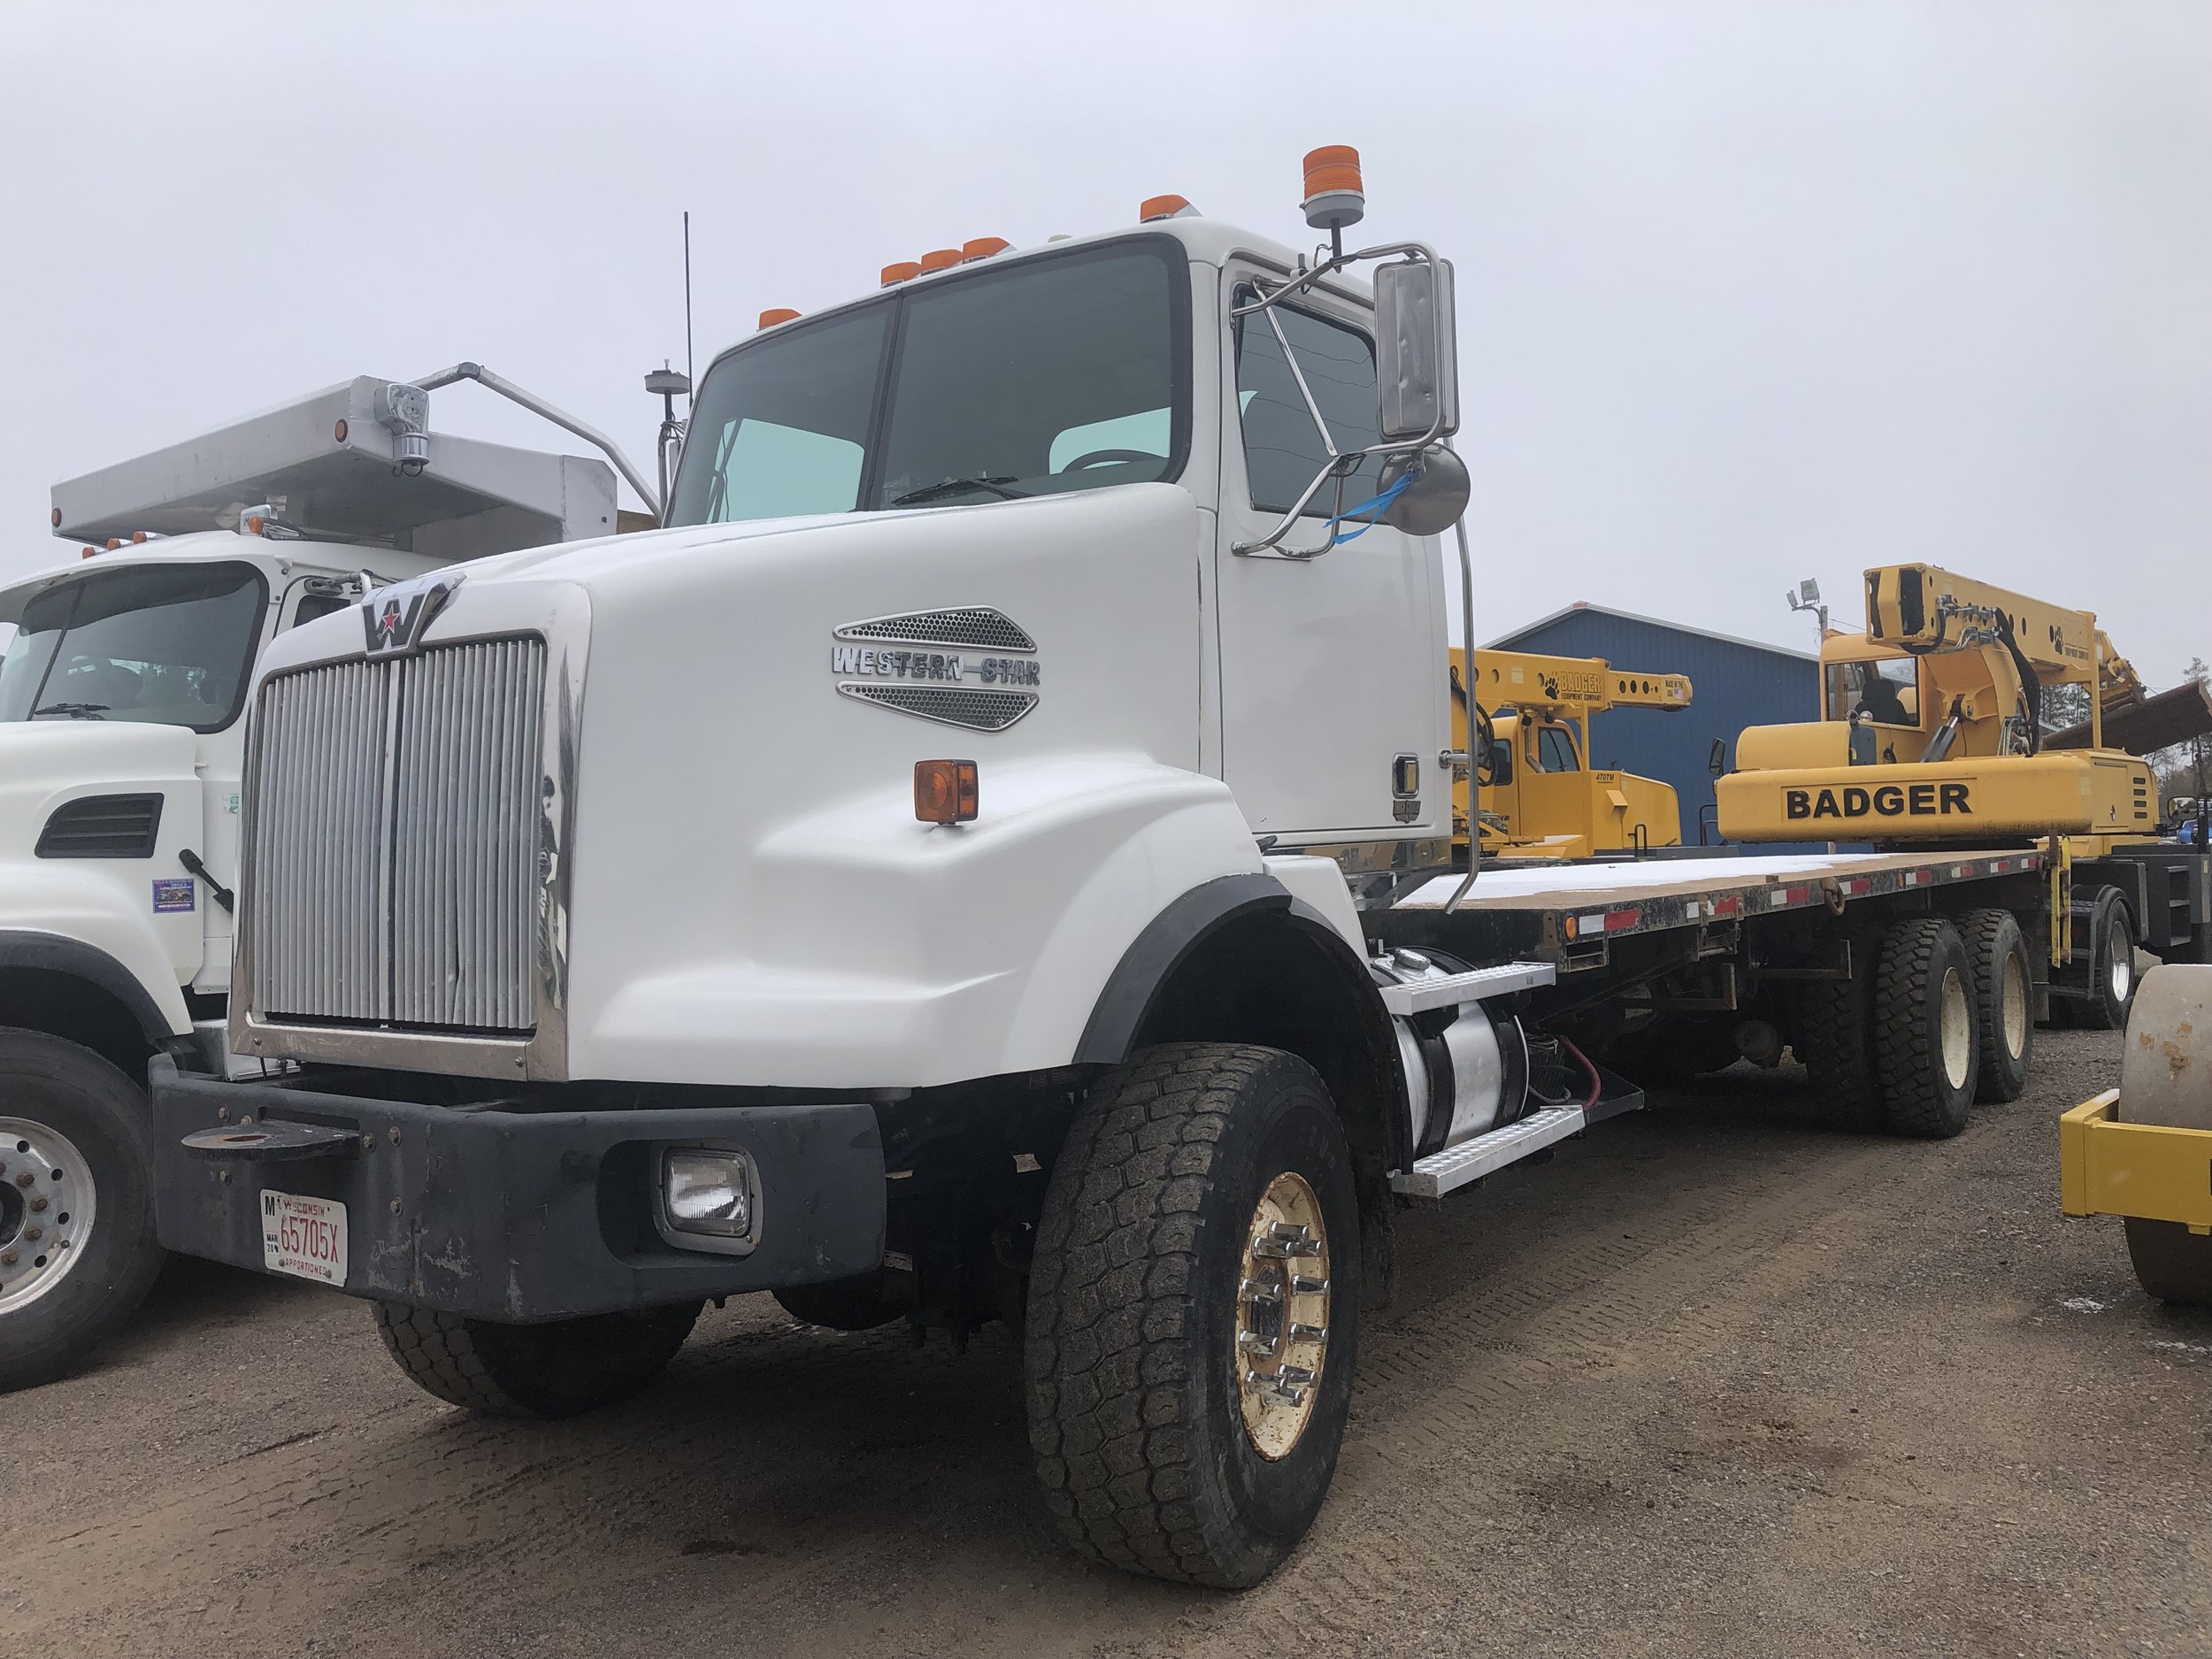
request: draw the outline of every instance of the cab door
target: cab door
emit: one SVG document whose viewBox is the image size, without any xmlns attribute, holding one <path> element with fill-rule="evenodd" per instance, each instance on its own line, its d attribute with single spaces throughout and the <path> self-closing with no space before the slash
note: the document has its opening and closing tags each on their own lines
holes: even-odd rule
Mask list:
<svg viewBox="0 0 2212 1659">
<path fill-rule="evenodd" d="M 1326 485 L 1285 540 L 1295 550 L 1356 532 L 1317 557 L 1236 555 L 1235 546 L 1263 539 L 1330 457 L 1375 442 L 1379 411 L 1372 343 L 1362 308 L 1325 294 L 1235 319 L 1230 310 L 1256 297 L 1255 280 L 1283 275 L 1232 263 L 1222 288 L 1224 434 L 1217 576 L 1223 772 L 1255 833 L 1295 841 L 1408 840 L 1448 836 L 1452 780 L 1438 765 L 1450 717 L 1440 543 L 1379 525 L 1327 524 L 1332 513 L 1372 497 L 1379 465 L 1371 459 L 1340 487 Z"/>
</svg>

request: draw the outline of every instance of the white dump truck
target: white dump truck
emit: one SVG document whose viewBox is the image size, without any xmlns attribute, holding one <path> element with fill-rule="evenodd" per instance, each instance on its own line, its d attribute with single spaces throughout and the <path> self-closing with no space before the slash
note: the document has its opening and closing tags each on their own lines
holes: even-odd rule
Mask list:
<svg viewBox="0 0 2212 1659">
<path fill-rule="evenodd" d="M 380 587 L 486 553 L 609 534 L 618 527 L 615 473 L 604 461 L 486 443 L 428 430 L 427 388 L 457 379 L 498 379 L 469 364 L 414 382 L 360 378 L 173 446 L 54 487 L 51 527 L 73 545 L 65 561 L 0 588 L 0 618 L 16 629 L 0 666 L 0 1389 L 52 1376 L 131 1311 L 159 1266 L 147 1166 L 146 1062 L 156 1052 L 211 1076 L 267 1069 L 232 1055 L 227 1041 L 246 707 L 254 662 L 278 635 L 336 611 L 360 628 L 359 605 Z"/>
<path fill-rule="evenodd" d="M 1454 863 L 1447 556 L 1480 587 L 1463 531 L 1450 268 L 1418 242 L 1342 252 L 1363 198 L 1348 152 L 1309 158 L 1304 217 L 1330 240 L 1308 254 L 1157 198 L 1127 227 L 1018 250 L 989 238 L 887 268 L 878 290 L 810 317 L 775 311 L 702 376 L 662 530 L 507 555 L 385 590 L 369 611 L 294 629 L 271 645 L 251 692 L 231 1052 L 301 1068 L 265 1081 L 151 1064 L 160 1237 L 168 1246 L 365 1297 L 392 1359 L 434 1395 L 481 1411 L 557 1417 L 611 1401 L 652 1378 L 682 1345 L 704 1300 L 764 1289 L 802 1320 L 849 1330 L 903 1319 L 959 1341 L 994 1318 L 1022 1333 L 1036 1475 L 1069 1540 L 1102 1561 L 1209 1586 L 1255 1584 L 1293 1548 L 1325 1499 L 1347 1417 L 1362 1317 L 1387 1300 L 1400 1207 L 1453 1194 L 1642 1102 L 1607 1056 L 1663 1049 L 1689 1072 L 1795 1047 L 1839 1125 L 1941 1137 L 2023 1086 L 2051 967 L 2030 952 L 2065 876 L 2036 844 L 1839 856 L 1687 857 L 1494 870 Z"/>
</svg>

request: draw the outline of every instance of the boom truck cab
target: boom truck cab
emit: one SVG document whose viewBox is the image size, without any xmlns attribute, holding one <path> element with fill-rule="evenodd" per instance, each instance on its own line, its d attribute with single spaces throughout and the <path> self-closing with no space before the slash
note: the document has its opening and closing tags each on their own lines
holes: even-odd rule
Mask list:
<svg viewBox="0 0 2212 1659">
<path fill-rule="evenodd" d="M 1682 845 L 1678 798 L 1671 785 L 1617 769 L 1594 769 L 1589 763 L 1590 720 L 1616 706 L 1678 712 L 1688 707 L 1693 689 L 1686 676 L 1615 670 L 1604 658 L 1572 658 L 1491 649 L 1475 650 L 1475 741 L 1469 743 L 1466 652 L 1455 647 L 1451 672 L 1455 749 L 1471 754 L 1471 780 L 1484 794 L 1479 818 L 1484 857 L 1576 859 L 1609 852 L 1642 852 Z M 1455 786 L 1455 835 L 1464 841 L 1468 824 L 1469 772 L 1460 768 Z"/>
<path fill-rule="evenodd" d="M 1325 1499 L 1347 1419 L 1362 1316 L 1388 1301 L 1399 1215 L 1539 1155 L 1644 1099 L 1609 1060 L 1673 1033 L 1700 1054 L 1797 1042 L 1839 1126 L 1942 1136 L 2025 1070 L 1982 1074 L 1976 981 L 1951 918 L 2040 917 L 2040 853 L 1544 862 L 1515 870 L 1454 854 L 1449 623 L 1471 641 L 1478 573 L 1463 524 L 1451 267 L 1414 241 L 1345 251 L 1364 203 L 1354 154 L 1310 155 L 1302 214 L 1327 242 L 1306 253 L 1155 197 L 1128 227 L 1023 250 L 989 237 L 887 267 L 874 293 L 806 318 L 777 311 L 702 377 L 662 530 L 503 555 L 380 594 L 402 620 L 365 638 L 361 612 L 296 628 L 270 647 L 252 687 L 231 1049 L 299 1068 L 265 1081 L 151 1066 L 159 1233 L 171 1248 L 326 1284 L 365 1300 L 392 1359 L 436 1397 L 489 1414 L 561 1417 L 641 1386 L 676 1354 L 705 1300 L 769 1290 L 801 1321 L 857 1330 L 902 1319 L 958 1343 L 993 1318 L 1021 1333 L 1035 1472 L 1063 1532 L 1094 1558 L 1191 1583 L 1248 1586 L 1284 1560 Z M 1448 619 L 1447 552 L 1459 560 L 1461 608 Z"/>
<path fill-rule="evenodd" d="M 476 555 L 607 534 L 618 526 L 614 472 L 603 461 L 511 448 L 428 431 L 426 383 L 388 381 L 364 376 L 178 444 L 54 486 L 51 526 L 73 549 L 66 560 L 0 587 L 0 618 L 15 630 L 0 663 L 0 1157 L 10 1188 L 0 1202 L 0 1389 L 55 1375 L 131 1311 L 159 1266 L 149 1184 L 145 1064 L 155 1052 L 204 1075 L 263 1075 L 270 1064 L 234 1053 L 227 1041 L 249 690 L 256 661 L 273 640 L 334 613 L 358 630 L 364 604 L 386 588 Z"/>
</svg>

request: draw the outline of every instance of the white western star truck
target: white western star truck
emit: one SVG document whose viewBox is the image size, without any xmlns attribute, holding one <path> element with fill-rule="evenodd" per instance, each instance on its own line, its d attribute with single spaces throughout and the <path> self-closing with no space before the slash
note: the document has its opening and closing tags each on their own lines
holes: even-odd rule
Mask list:
<svg viewBox="0 0 2212 1659">
<path fill-rule="evenodd" d="M 266 1069 L 231 1056 L 226 1039 L 247 693 L 256 657 L 277 635 L 339 611 L 358 629 L 357 606 L 378 587 L 472 556 L 611 534 L 618 525 L 614 472 L 602 461 L 498 446 L 427 430 L 427 389 L 468 377 L 542 406 L 472 364 L 411 383 L 359 378 L 165 449 L 55 486 L 51 525 L 82 553 L 0 588 L 0 618 L 16 628 L 0 666 L 0 1390 L 53 1376 L 132 1310 L 157 1271 L 143 1079 L 152 1053 L 212 1075 Z"/>
<path fill-rule="evenodd" d="M 1123 1567 L 1221 1586 L 1256 1583 L 1296 1544 L 1325 1498 L 1346 1421 L 1362 1315 L 1387 1299 L 1400 1207 L 1455 1191 L 1641 1101 L 1601 1060 L 1624 1040 L 1671 1031 L 1690 1071 L 1796 1047 L 1839 1122 L 1955 1134 L 1976 1095 L 2016 1095 L 2049 968 L 2028 956 L 2055 879 L 2039 848 L 1453 869 L 1446 549 L 1468 482 L 1444 442 L 1456 425 L 1450 269 L 1418 243 L 1339 253 L 1361 202 L 1347 155 L 1310 157 L 1305 215 L 1331 242 L 1311 256 L 1155 199 L 1133 227 L 1018 251 L 991 239 L 887 270 L 878 293 L 810 317 L 776 312 L 702 377 L 663 530 L 485 559 L 277 639 L 253 687 L 232 1050 L 303 1068 L 275 1081 L 188 1074 L 165 1054 L 152 1060 L 159 1233 L 169 1248 L 321 1281 L 367 1300 L 392 1358 L 434 1395 L 480 1411 L 560 1417 L 623 1395 L 670 1361 L 705 1299 L 769 1289 L 800 1319 L 853 1330 L 903 1318 L 959 1340 L 994 1317 L 1022 1334 L 1037 1478 L 1070 1540 Z"/>
</svg>

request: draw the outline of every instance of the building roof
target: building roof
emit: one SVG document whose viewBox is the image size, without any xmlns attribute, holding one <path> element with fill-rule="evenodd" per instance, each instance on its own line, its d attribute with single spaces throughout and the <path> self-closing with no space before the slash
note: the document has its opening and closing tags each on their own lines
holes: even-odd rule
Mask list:
<svg viewBox="0 0 2212 1659">
<path fill-rule="evenodd" d="M 1488 641 L 1486 649 L 1499 649 L 1517 645 L 1532 634 L 1558 621 L 1579 614 L 1594 614 L 1631 621 L 1678 633 L 1694 635 L 1807 663 L 1817 662 L 1817 655 L 1601 605 L 1579 601 Z"/>
</svg>

